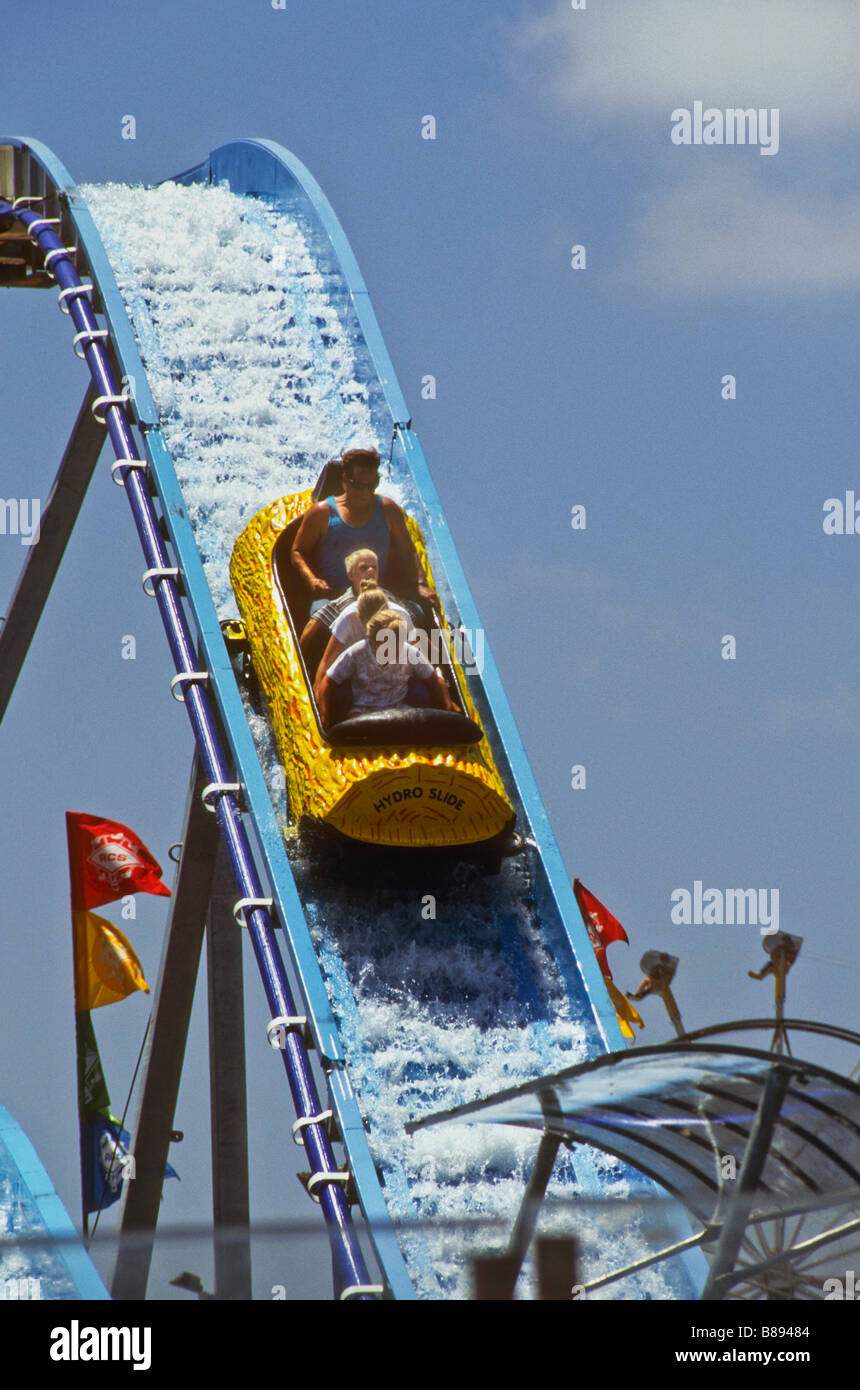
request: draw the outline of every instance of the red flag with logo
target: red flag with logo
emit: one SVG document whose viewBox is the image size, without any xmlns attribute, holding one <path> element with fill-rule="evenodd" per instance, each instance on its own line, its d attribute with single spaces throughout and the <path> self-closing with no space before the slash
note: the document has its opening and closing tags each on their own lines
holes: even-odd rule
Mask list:
<svg viewBox="0 0 860 1390">
<path fill-rule="evenodd" d="M 606 956 L 606 947 L 614 941 L 620 940 L 629 943 L 625 930 L 605 906 L 575 879 L 573 886 L 577 902 L 601 969 L 607 980 L 612 979 Z"/>
<path fill-rule="evenodd" d="M 66 812 L 73 908 L 82 909 L 95 908 L 129 894 L 143 892 L 161 896 L 170 896 L 170 891 L 161 879 L 162 869 L 136 834 L 124 824 L 81 813 Z"/>
</svg>

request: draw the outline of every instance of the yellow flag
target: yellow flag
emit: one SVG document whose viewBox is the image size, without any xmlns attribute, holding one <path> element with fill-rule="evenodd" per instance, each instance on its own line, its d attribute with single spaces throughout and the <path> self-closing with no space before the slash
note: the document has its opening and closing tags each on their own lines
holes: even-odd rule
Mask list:
<svg viewBox="0 0 860 1390">
<path fill-rule="evenodd" d="M 131 945 L 117 927 L 94 913 L 83 909 L 73 909 L 74 968 L 75 978 L 75 1007 L 77 1012 L 95 1009 L 121 1000 L 136 990 L 150 991 L 140 963 Z"/>
<path fill-rule="evenodd" d="M 613 1003 L 621 1030 L 624 1037 L 633 1040 L 635 1035 L 631 1024 L 636 1023 L 640 1028 L 644 1027 L 644 1023 L 634 1006 L 618 989 L 610 979 L 604 979 Z"/>
</svg>

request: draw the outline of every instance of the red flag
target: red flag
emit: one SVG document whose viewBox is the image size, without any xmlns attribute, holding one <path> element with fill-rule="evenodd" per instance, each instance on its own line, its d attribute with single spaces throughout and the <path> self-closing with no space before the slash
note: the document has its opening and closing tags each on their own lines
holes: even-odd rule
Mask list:
<svg viewBox="0 0 860 1390">
<path fill-rule="evenodd" d="M 624 928 L 614 917 L 576 878 L 573 885 L 577 902 L 601 969 L 607 980 L 612 979 L 606 956 L 606 947 L 614 941 L 620 940 L 629 944 Z"/>
<path fill-rule="evenodd" d="M 128 894 L 142 892 L 169 897 L 171 892 L 161 880 L 161 868 L 134 832 L 123 824 L 81 813 L 66 812 L 73 908 L 90 909 L 113 901 Z"/>
</svg>

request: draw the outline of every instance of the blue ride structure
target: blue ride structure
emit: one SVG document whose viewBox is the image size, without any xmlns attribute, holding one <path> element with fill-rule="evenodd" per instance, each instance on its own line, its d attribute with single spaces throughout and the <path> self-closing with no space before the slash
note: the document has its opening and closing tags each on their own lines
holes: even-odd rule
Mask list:
<svg viewBox="0 0 860 1390">
<path fill-rule="evenodd" d="M 7 1109 L 0 1104 L 0 1299 L 21 1301 L 40 1300 L 86 1301 L 107 1300 L 109 1296 L 99 1275 L 78 1237 L 73 1224 L 31 1142 Z"/>
<path fill-rule="evenodd" d="M 420 526 L 439 596 L 452 627 L 481 632 L 479 617 L 354 256 L 339 222 L 315 180 L 294 156 L 268 140 L 235 140 L 156 189 L 78 188 L 56 158 L 35 140 L 0 139 L 0 225 L 28 239 L 33 251 L 0 268 L 2 284 L 55 284 L 92 379 L 92 413 L 111 437 L 114 481 L 124 485 L 144 553 L 144 584 L 158 604 L 176 672 L 171 688 L 189 712 L 205 787 L 236 880 L 236 920 L 248 930 L 266 998 L 268 1038 L 278 1040 L 296 1114 L 294 1136 L 308 1151 L 310 1193 L 319 1203 L 330 1234 L 338 1298 L 467 1297 L 468 1255 L 481 1217 L 506 1220 L 516 1212 L 535 1152 L 528 1136 L 462 1139 L 453 1155 L 436 1131 L 407 1136 L 405 1123 L 625 1045 L 488 645 L 465 679 L 515 813 L 520 844 L 491 868 L 454 853 L 417 869 L 377 868 L 371 851 L 358 869 L 321 861 L 292 823 L 266 712 L 237 678 L 221 626 L 236 614 L 227 571 L 231 544 L 258 507 L 311 486 L 325 461 L 352 444 L 375 442 L 389 465 L 381 484 Z M 560 1163 L 551 1191 L 593 1199 L 651 1190 L 630 1170 L 582 1146 Z M 595 1268 L 633 1264 L 654 1239 L 631 1227 L 603 1242 L 596 1224 L 582 1239 Z M 630 1284 L 626 1297 L 691 1297 L 693 1275 L 680 1266 Z M 358 1206 L 379 1273 L 371 1272 L 350 1209 Z M 280 927 L 292 981 L 275 934 Z"/>
</svg>

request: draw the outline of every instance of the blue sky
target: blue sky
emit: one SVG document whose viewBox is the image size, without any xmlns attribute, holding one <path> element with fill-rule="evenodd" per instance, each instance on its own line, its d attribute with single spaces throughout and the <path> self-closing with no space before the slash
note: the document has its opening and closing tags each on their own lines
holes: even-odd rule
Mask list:
<svg viewBox="0 0 860 1390">
<path fill-rule="evenodd" d="M 674 926 L 669 917 L 672 890 L 705 886 L 780 889 L 780 925 L 806 941 L 789 983 L 790 1013 L 856 1026 L 856 764 L 860 735 L 856 607 L 857 536 L 823 534 L 823 503 L 860 484 L 856 468 L 857 129 L 859 16 L 848 0 L 660 0 L 470 4 L 286 0 L 133 4 L 86 0 L 57 20 L 62 41 L 44 44 L 45 14 L 25 7 L 5 36 L 4 132 L 45 142 L 79 181 L 155 182 L 187 168 L 229 138 L 263 136 L 292 148 L 324 187 L 354 248 L 445 509 L 567 866 L 625 923 L 632 945 L 609 952 L 617 983 L 634 988 L 640 953 L 655 946 L 681 957 L 676 993 L 687 1026 L 770 1011 L 772 988 L 746 978 L 764 960 L 756 928 Z M 1 1097 L 32 1138 L 73 1215 L 78 1210 L 69 916 L 63 811 L 82 809 L 133 824 L 163 865 L 180 832 L 192 747 L 181 709 L 169 699 L 170 664 L 155 612 L 140 593 L 138 549 L 126 503 L 101 464 L 0 737 L 6 815 L 0 833 L 4 869 Z M 1 496 L 45 498 L 86 383 L 53 295 L 0 292 Z M 165 1219 L 206 1219 L 205 1009 L 197 1017 L 177 1123 L 188 1135 L 174 1156 L 184 1182 L 165 1196 Z M 694 103 L 780 110 L 780 151 L 671 144 L 671 111 Z M 148 1009 L 142 997 L 99 1012 L 96 1027 L 115 1107 L 121 1105 Z M 263 1060 L 250 1073 L 259 1152 L 274 1112 L 281 1135 L 286 1095 Z M 126 928 L 153 984 L 157 973 L 164 906 L 152 899 Z M 265 1161 L 253 1175 L 258 1212 L 308 1215 Z M 17 537 L 0 536 L 0 592 L 10 595 L 25 552 Z M 655 1001 L 646 1001 L 644 1043 L 669 1036 Z M 253 977 L 246 987 L 256 1050 L 263 1000 Z M 571 531 L 570 508 L 586 505 L 587 529 Z M 571 765 L 586 766 L 586 790 L 570 789 Z M 123 635 L 137 637 L 137 661 L 121 660 Z M 586 246 L 586 269 L 571 269 L 572 245 Z M 436 140 L 420 138 L 424 115 L 436 116 Z M 736 660 L 721 659 L 724 635 L 736 637 Z M 724 375 L 736 377 L 736 400 L 721 397 Z M 425 375 L 436 376 L 436 399 L 420 396 Z M 130 113 L 137 138 L 120 133 Z"/>
</svg>

